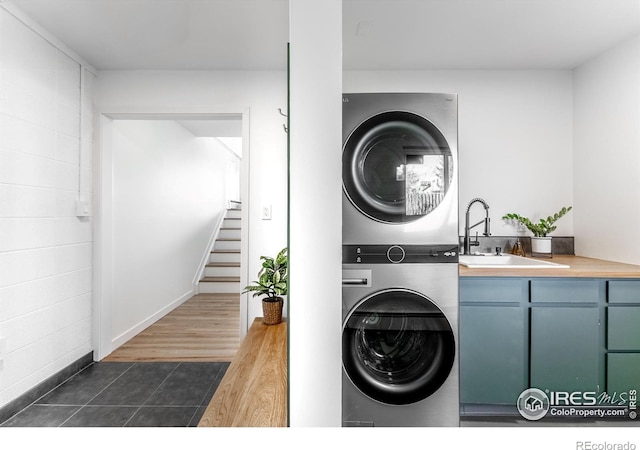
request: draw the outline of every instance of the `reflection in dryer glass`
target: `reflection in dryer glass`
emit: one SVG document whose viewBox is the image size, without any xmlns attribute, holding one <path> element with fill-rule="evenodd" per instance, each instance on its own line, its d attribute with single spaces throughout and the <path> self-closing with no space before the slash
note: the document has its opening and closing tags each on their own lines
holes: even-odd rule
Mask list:
<svg viewBox="0 0 640 450">
<path fill-rule="evenodd" d="M 451 156 L 446 157 L 442 155 L 423 155 L 421 163 L 406 165 L 405 195 L 406 201 L 406 216 L 424 215 L 428 214 L 442 202 L 449 184 L 452 173 L 448 168 L 452 165 Z"/>
</svg>

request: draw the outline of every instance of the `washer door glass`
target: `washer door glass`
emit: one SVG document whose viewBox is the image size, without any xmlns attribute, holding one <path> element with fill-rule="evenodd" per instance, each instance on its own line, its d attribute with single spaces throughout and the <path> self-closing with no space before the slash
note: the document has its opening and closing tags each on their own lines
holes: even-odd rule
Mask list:
<svg viewBox="0 0 640 450">
<path fill-rule="evenodd" d="M 417 402 L 431 395 L 444 383 L 452 369 L 455 357 L 455 340 L 452 328 L 442 311 L 431 301 L 417 292 L 401 289 L 393 289 L 376 293 L 361 302 L 349 315 L 345 321 L 342 340 L 343 366 L 349 378 L 361 392 L 373 399 L 386 404 L 402 405 Z"/>
<path fill-rule="evenodd" d="M 373 219 L 387 223 L 399 223 L 410 222 L 430 213 L 442 202 L 452 182 L 453 172 L 453 160 L 451 151 L 443 135 L 431 122 L 415 114 L 397 111 L 379 114 L 365 121 L 353 131 L 346 141 L 343 150 L 343 185 L 346 195 L 360 212 Z"/>
</svg>

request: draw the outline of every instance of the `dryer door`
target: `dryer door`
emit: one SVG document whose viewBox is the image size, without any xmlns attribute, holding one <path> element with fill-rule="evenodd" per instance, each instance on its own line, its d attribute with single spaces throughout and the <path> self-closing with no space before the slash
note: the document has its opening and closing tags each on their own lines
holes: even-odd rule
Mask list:
<svg viewBox="0 0 640 450">
<path fill-rule="evenodd" d="M 343 151 L 343 188 L 350 201 L 363 214 L 375 220 L 387 223 L 402 223 L 414 221 L 430 213 L 442 202 L 452 182 L 453 172 L 452 152 L 443 135 L 432 123 L 420 116 L 408 112 L 394 111 L 380 114 L 370 118 L 357 127 L 345 141 Z"/>
<path fill-rule="evenodd" d="M 357 305 L 345 319 L 342 338 L 344 370 L 354 385 L 363 393 L 373 399 L 386 404 L 402 405 L 417 402 L 430 396 L 444 383 L 452 369 L 455 357 L 455 340 L 452 328 L 442 311 L 428 298 L 416 292 L 403 289 L 389 289 L 372 294 Z"/>
</svg>

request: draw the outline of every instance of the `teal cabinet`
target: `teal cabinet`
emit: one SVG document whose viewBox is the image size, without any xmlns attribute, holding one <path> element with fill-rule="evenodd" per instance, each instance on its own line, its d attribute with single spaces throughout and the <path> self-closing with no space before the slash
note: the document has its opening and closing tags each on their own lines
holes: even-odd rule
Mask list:
<svg viewBox="0 0 640 450">
<path fill-rule="evenodd" d="M 576 392 L 574 391 L 599 391 L 604 381 L 604 335 L 600 326 L 606 294 L 606 284 L 604 280 L 593 278 L 536 278 L 531 280 L 531 309 L 530 320 L 531 332 L 530 385 L 543 390 Z"/>
<path fill-rule="evenodd" d="M 606 312 L 608 285 L 606 279 L 586 278 L 461 277 L 460 282 L 460 402 L 465 405 L 515 405 L 519 394 L 527 388 L 532 387 L 554 391 L 604 391 L 608 368 L 622 374 L 626 366 L 640 371 L 640 360 L 615 356 L 607 360 Z M 617 332 L 609 335 L 610 342 L 624 342 L 627 348 L 637 346 L 638 333 L 631 324 L 637 323 L 637 316 L 621 309 L 613 315 L 625 317 L 612 319 L 626 324 Z M 640 284 L 622 283 L 614 289 L 625 302 L 637 295 Z M 613 374 L 608 377 L 609 384 L 623 385 L 627 380 L 614 381 L 618 375 Z"/>
<path fill-rule="evenodd" d="M 609 353 L 607 356 L 607 371 L 608 375 L 606 392 L 610 395 L 614 393 L 628 392 L 630 390 L 640 390 L 640 353 Z"/>
<path fill-rule="evenodd" d="M 608 327 L 608 351 L 640 351 L 640 307 L 636 306 L 619 306 L 609 308 L 607 321 Z"/>
<path fill-rule="evenodd" d="M 553 303 L 557 304 L 562 303 L 598 303 L 603 300 L 606 292 L 606 284 L 601 279 L 551 278 L 531 279 L 531 303 Z"/>
<path fill-rule="evenodd" d="M 625 303 L 632 304 L 640 304 L 640 280 L 633 279 L 629 280 L 618 279 L 609 281 L 608 286 L 608 302 L 611 304 L 621 304 Z"/>
<path fill-rule="evenodd" d="M 528 293 L 529 289 L 527 280 L 519 278 L 463 278 L 460 280 L 459 293 L 461 303 L 480 303 L 489 305 L 497 303 L 502 304 L 508 303 L 513 304 L 520 304 L 528 299 Z"/>
<path fill-rule="evenodd" d="M 633 390 L 640 390 L 640 280 L 634 279 L 626 280 L 609 280 L 608 289 L 607 330 L 607 385 L 606 390 L 608 394 L 626 392 Z"/>
<path fill-rule="evenodd" d="M 529 289 L 527 280 L 516 278 L 462 278 L 460 282 L 460 396 L 462 404 L 482 404 L 515 405 L 519 394 L 528 386 L 528 347 L 527 302 Z"/>
<path fill-rule="evenodd" d="M 523 309 L 519 306 L 507 306 L 461 305 L 460 310 L 460 397 L 463 404 L 498 404 L 515 405 L 519 395 L 527 386 L 527 347 L 525 323 Z"/>
<path fill-rule="evenodd" d="M 597 305 L 576 307 L 532 307 L 531 312 L 531 340 L 530 385 L 542 390 L 561 391 L 600 391 L 600 375 L 604 362 L 604 356 L 601 350 L 600 335 L 600 310 Z"/>
</svg>

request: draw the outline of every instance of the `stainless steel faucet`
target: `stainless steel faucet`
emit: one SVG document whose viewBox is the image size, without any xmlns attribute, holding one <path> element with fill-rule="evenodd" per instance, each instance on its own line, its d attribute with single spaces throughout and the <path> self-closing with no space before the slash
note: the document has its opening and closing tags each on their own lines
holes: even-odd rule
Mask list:
<svg viewBox="0 0 640 450">
<path fill-rule="evenodd" d="M 483 223 L 484 223 L 484 236 L 490 236 L 490 229 L 489 206 L 486 201 L 480 198 L 474 198 L 469 203 L 466 210 L 465 219 L 464 251 L 464 254 L 469 255 L 471 246 L 479 246 L 479 243 L 476 231 L 476 239 L 471 242 L 470 235 L 470 230 Z M 471 206 L 475 203 L 480 203 L 484 206 L 486 215 L 484 219 L 472 225 L 469 225 L 470 221 L 470 212 Z"/>
</svg>

